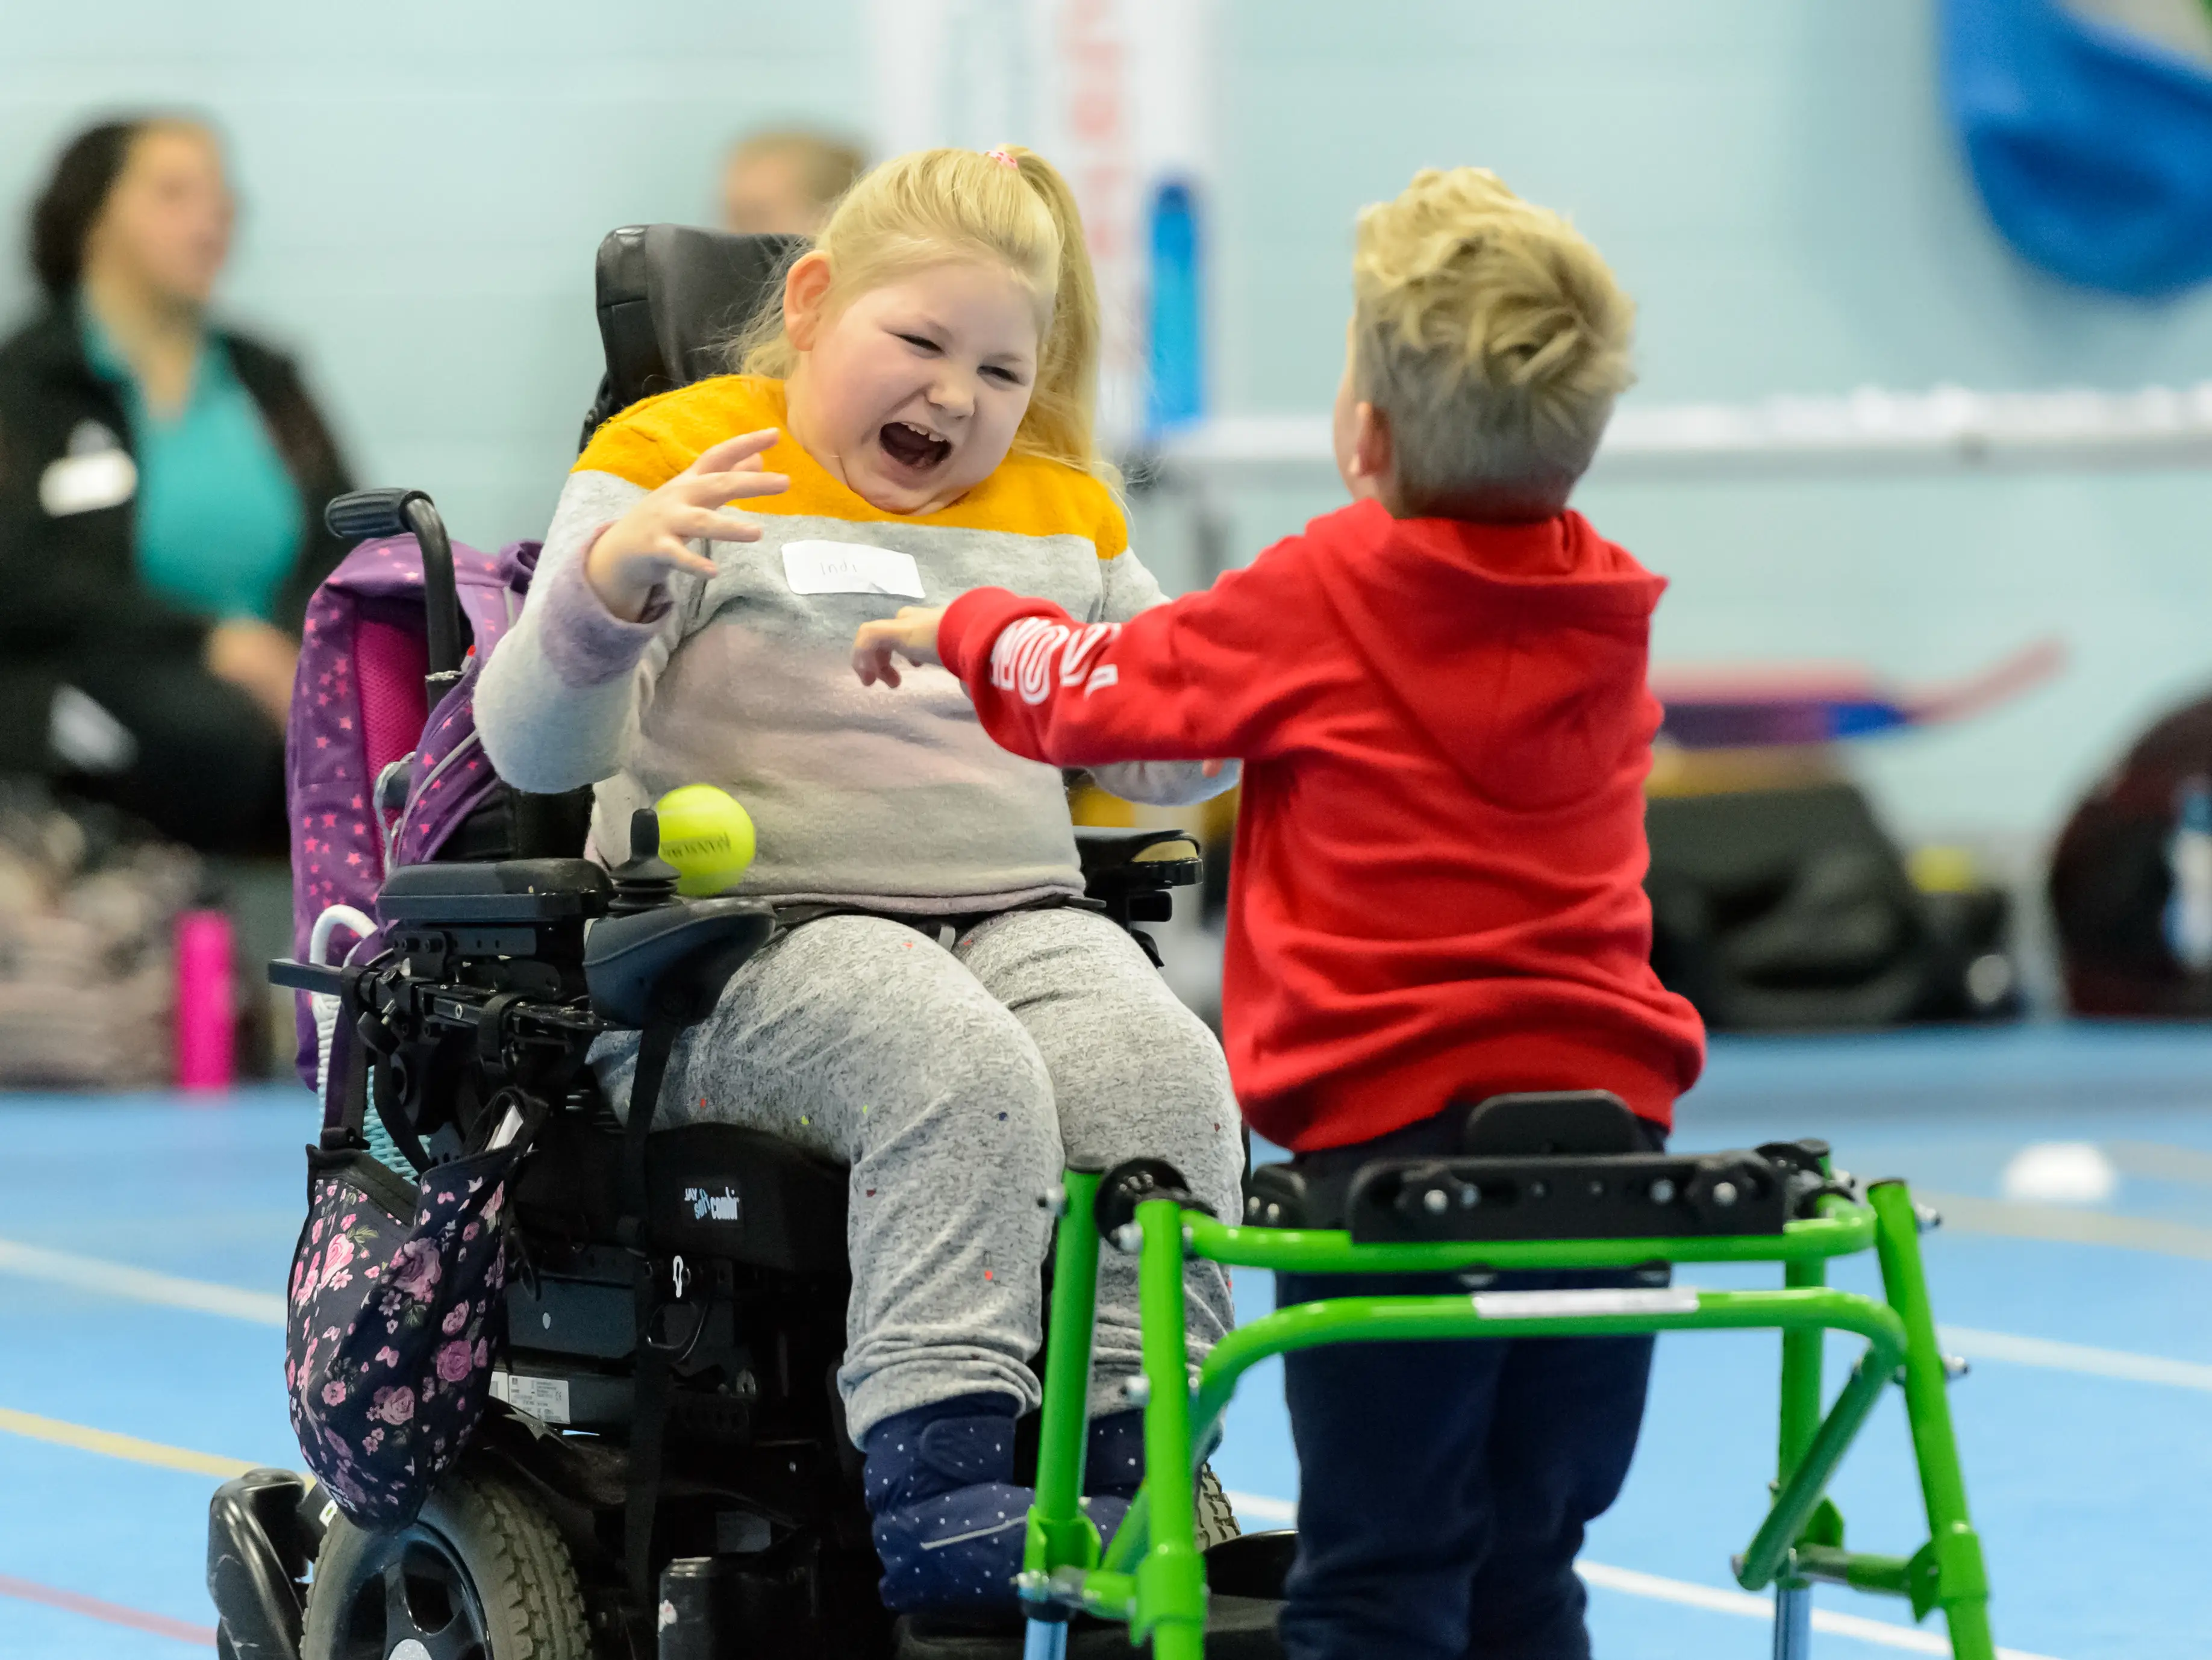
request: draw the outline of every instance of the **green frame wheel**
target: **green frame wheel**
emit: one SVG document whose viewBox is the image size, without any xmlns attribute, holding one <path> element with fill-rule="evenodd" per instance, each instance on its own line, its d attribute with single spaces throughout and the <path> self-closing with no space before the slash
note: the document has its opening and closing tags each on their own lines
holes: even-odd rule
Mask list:
<svg viewBox="0 0 2212 1660">
<path fill-rule="evenodd" d="M 1028 1616 L 1025 1660 L 1057 1660 L 1073 1612 L 1126 1622 L 1133 1644 L 1150 1639 L 1157 1660 L 1202 1660 L 1206 1602 L 1203 1560 L 1195 1543 L 1194 1481 L 1241 1377 L 1260 1360 L 1319 1344 L 1353 1341 L 1613 1335 L 1769 1328 L 1781 1334 L 1782 1378 L 1777 1481 L 1771 1505 L 1733 1568 L 1743 1589 L 1775 1587 L 1777 1660 L 1802 1660 L 1808 1638 L 1810 1586 L 1821 1580 L 1908 1600 L 1917 1620 L 1941 1608 L 1955 1660 L 1995 1660 L 1982 1550 L 1969 1514 L 1918 1241 L 1923 1220 L 1904 1182 L 1875 1183 L 1862 1201 L 1829 1191 L 1778 1234 L 1354 1244 L 1349 1231 L 1227 1224 L 1171 1193 L 1140 1199 L 1113 1243 L 1139 1256 L 1146 1479 L 1109 1548 L 1080 1509 L 1100 1237 L 1097 1213 L 1103 1173 L 1071 1169 L 1051 1201 L 1060 1213 L 1037 1481 L 1018 1590 Z M 1194 1372 L 1184 1339 L 1183 1264 L 1191 1256 L 1233 1266 L 1323 1274 L 1638 1268 L 1659 1263 L 1778 1262 L 1784 1284 L 1772 1290 L 1706 1291 L 1688 1287 L 1329 1298 L 1284 1309 L 1230 1332 Z M 1929 1538 L 1908 1558 L 1849 1551 L 1826 1486 L 1883 1391 L 1895 1383 L 1904 1392 Z M 1871 1250 L 1880 1262 L 1881 1299 L 1827 1286 L 1828 1260 Z M 1866 1347 L 1836 1398 L 1823 1408 L 1822 1353 L 1830 1330 L 1858 1335 Z"/>
</svg>

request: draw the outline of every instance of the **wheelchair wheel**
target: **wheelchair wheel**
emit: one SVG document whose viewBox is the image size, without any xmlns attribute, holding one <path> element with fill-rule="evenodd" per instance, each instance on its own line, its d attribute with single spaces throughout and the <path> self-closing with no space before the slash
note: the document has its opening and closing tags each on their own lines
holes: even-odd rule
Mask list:
<svg viewBox="0 0 2212 1660">
<path fill-rule="evenodd" d="M 1200 1465 L 1196 1496 L 1196 1542 L 1200 1552 L 1211 1549 L 1214 1545 L 1239 1537 L 1242 1531 L 1231 1501 L 1208 1462 Z"/>
<path fill-rule="evenodd" d="M 450 1478 L 428 1499 L 416 1521 L 401 1530 L 370 1533 L 336 1517 L 324 1536 L 306 1608 L 301 1660 L 590 1660 L 592 1651 L 576 1571 L 568 1549 L 551 1521 L 520 1488 L 494 1474 L 463 1472 Z"/>
</svg>

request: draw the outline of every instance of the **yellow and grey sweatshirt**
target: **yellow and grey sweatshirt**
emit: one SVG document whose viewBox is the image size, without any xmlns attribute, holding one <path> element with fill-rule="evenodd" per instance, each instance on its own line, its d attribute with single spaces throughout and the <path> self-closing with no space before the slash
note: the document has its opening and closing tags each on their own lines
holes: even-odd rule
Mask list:
<svg viewBox="0 0 2212 1660">
<path fill-rule="evenodd" d="M 758 543 L 691 544 L 719 567 L 712 579 L 678 575 L 635 623 L 611 615 L 583 577 L 584 554 L 600 530 L 719 441 L 787 423 L 781 382 L 727 375 L 635 404 L 595 434 L 563 489 L 522 617 L 485 666 L 474 708 L 485 749 L 502 777 L 524 791 L 556 792 L 596 783 L 592 847 L 607 858 L 624 857 L 629 813 L 683 783 L 714 783 L 741 800 L 756 821 L 758 854 L 739 891 L 781 900 L 841 902 L 927 915 L 994 909 L 1083 891 L 1060 773 L 1000 749 L 983 730 L 958 680 L 936 666 L 911 672 L 898 690 L 861 686 L 849 664 L 856 627 L 908 605 L 943 605 L 969 589 L 992 585 L 1051 599 L 1077 618 L 1119 623 L 1163 600 L 1162 590 L 1127 546 L 1127 521 L 1106 488 L 1063 464 L 1015 455 L 949 508 L 911 517 L 878 510 L 826 472 L 787 432 L 761 462 L 790 477 L 789 491 L 741 504 L 764 530 Z M 1194 763 L 1134 763 L 1097 769 L 1103 787 L 1124 798 L 1163 805 L 1193 802 L 1228 787 L 1236 769 L 1208 781 Z"/>
</svg>

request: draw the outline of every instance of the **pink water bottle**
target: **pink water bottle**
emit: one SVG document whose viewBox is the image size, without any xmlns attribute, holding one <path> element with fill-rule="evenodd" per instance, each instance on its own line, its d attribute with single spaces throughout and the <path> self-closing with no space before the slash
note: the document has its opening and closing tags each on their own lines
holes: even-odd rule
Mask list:
<svg viewBox="0 0 2212 1660">
<path fill-rule="evenodd" d="M 180 914 L 175 927 L 173 1027 L 176 1084 L 183 1090 L 198 1091 L 227 1090 L 234 1082 L 235 1020 L 234 947 L 231 920 L 221 910 L 198 909 Z"/>
</svg>

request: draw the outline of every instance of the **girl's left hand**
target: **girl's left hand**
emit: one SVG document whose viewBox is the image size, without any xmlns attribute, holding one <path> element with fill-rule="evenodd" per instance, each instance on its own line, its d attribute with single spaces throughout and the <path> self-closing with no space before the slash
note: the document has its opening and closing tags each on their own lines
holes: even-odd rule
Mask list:
<svg viewBox="0 0 2212 1660">
<path fill-rule="evenodd" d="M 884 684 L 893 688 L 902 684 L 902 677 L 893 660 L 896 654 L 915 666 L 940 664 L 937 650 L 939 630 L 945 609 L 902 607 L 893 619 L 870 622 L 860 626 L 854 641 L 852 665 L 863 684 Z"/>
</svg>

